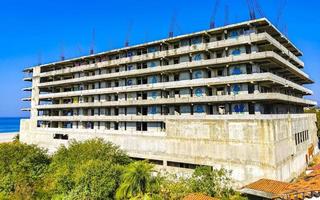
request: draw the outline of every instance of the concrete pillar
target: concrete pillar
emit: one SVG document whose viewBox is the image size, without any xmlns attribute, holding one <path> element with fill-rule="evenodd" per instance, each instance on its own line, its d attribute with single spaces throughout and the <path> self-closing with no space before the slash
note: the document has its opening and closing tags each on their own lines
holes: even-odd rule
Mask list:
<svg viewBox="0 0 320 200">
<path fill-rule="evenodd" d="M 260 103 L 255 103 L 254 107 L 255 111 L 255 114 L 261 114 L 261 108 L 262 108 Z"/>
<path fill-rule="evenodd" d="M 260 66 L 257 64 L 253 64 L 252 67 L 252 73 L 260 73 Z"/>
<path fill-rule="evenodd" d="M 30 124 L 33 128 L 37 127 L 37 120 L 38 112 L 36 108 L 37 105 L 39 105 L 39 95 L 40 91 L 38 86 L 40 83 L 40 67 L 37 67 L 33 68 L 32 86 L 31 101 L 31 110 L 30 114 L 31 124 Z"/>
<path fill-rule="evenodd" d="M 95 108 L 94 110 L 94 114 L 95 116 L 99 116 L 99 108 Z"/>
<path fill-rule="evenodd" d="M 77 129 L 77 122 L 72 122 L 72 129 Z"/>
<path fill-rule="evenodd" d="M 99 129 L 99 122 L 94 122 L 94 129 L 97 130 Z"/>
<path fill-rule="evenodd" d="M 251 45 L 251 51 L 252 53 L 256 53 L 259 52 L 258 46 L 256 45 Z"/>
<path fill-rule="evenodd" d="M 257 84 L 255 84 L 254 87 L 254 94 L 256 94 L 260 93 L 259 89 L 259 85 Z"/>
</svg>

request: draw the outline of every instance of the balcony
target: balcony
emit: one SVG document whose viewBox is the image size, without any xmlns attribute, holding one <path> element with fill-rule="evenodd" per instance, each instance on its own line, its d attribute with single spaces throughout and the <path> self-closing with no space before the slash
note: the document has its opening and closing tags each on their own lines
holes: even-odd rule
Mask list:
<svg viewBox="0 0 320 200">
<path fill-rule="evenodd" d="M 106 107 L 134 106 L 147 105 L 160 105 L 183 104 L 190 104 L 213 103 L 238 102 L 241 101 L 270 101 L 275 100 L 273 101 L 289 102 L 298 104 L 314 106 L 318 104 L 314 101 L 279 93 L 258 93 L 254 94 L 222 95 L 196 97 L 191 97 L 169 98 L 163 98 L 148 100 L 136 100 L 118 101 L 96 102 L 87 103 L 69 104 L 37 105 L 37 109 L 41 110 L 44 109 L 49 109 L 72 108 L 83 108 Z"/>
<path fill-rule="evenodd" d="M 261 33 L 259 34 L 255 34 L 245 35 L 241 36 L 236 39 L 232 38 L 232 39 L 223 40 L 209 43 L 204 43 L 181 48 L 155 52 L 142 55 L 122 58 L 115 60 L 103 61 L 103 62 L 85 65 L 53 71 L 41 73 L 41 77 L 58 75 L 61 74 L 77 72 L 94 69 L 106 67 L 116 66 L 133 62 L 146 61 L 155 59 L 159 59 L 164 57 L 175 56 L 203 51 L 212 50 L 216 49 L 254 43 L 263 41 L 267 41 L 276 48 L 284 54 L 291 60 L 295 63 L 296 67 L 302 67 L 304 66 L 303 62 L 292 53 L 286 48 L 273 38 L 267 33 Z"/>
<path fill-rule="evenodd" d="M 31 101 L 31 97 L 27 97 L 25 98 L 20 99 L 23 101 Z"/>
<path fill-rule="evenodd" d="M 312 91 L 304 87 L 280 77 L 271 73 L 257 73 L 253 74 L 247 74 L 227 76 L 223 77 L 219 77 L 200 79 L 187 80 L 171 82 L 166 82 L 151 84 L 116 87 L 77 91 L 57 93 L 42 94 L 38 96 L 41 99 L 55 98 L 66 97 L 89 96 L 89 95 L 106 94 L 143 91 L 158 90 L 162 90 L 178 88 L 182 88 L 204 86 L 211 86 L 225 84 L 227 84 L 253 82 L 268 81 L 276 83 L 285 86 L 291 87 L 301 91 L 306 94 L 312 94 Z"/>
<path fill-rule="evenodd" d="M 24 87 L 26 88 L 22 88 L 22 91 L 32 91 L 32 87 Z"/>
<path fill-rule="evenodd" d="M 31 108 L 22 108 L 21 111 L 30 112 L 31 110 Z"/>
</svg>

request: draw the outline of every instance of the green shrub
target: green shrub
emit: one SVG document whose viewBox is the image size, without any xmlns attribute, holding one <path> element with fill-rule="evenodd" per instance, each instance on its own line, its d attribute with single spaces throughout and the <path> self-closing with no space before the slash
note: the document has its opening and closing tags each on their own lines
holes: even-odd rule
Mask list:
<svg viewBox="0 0 320 200">
<path fill-rule="evenodd" d="M 25 197 L 26 200 L 28 196 L 34 195 L 37 183 L 43 179 L 50 162 L 50 159 L 46 151 L 33 145 L 28 145 L 16 142 L 12 143 L 4 143 L 0 144 L 0 196 L 2 195 L 8 196 L 13 195 L 17 196 L 21 195 Z"/>
<path fill-rule="evenodd" d="M 121 166 L 125 165 L 131 162 L 131 159 L 121 150 L 116 146 L 111 143 L 105 142 L 101 139 L 95 139 L 82 142 L 76 142 L 74 141 L 70 143 L 69 147 L 60 147 L 58 151 L 52 156 L 52 162 L 49 167 L 44 186 L 41 189 L 41 199 L 48 199 L 52 198 L 59 199 L 64 198 L 73 199 L 78 195 L 82 196 L 85 199 L 100 199 L 99 195 L 113 196 L 120 180 L 120 177 L 122 173 Z M 102 177 L 104 173 L 106 177 Z M 98 188 L 99 184 L 102 188 Z"/>
<path fill-rule="evenodd" d="M 93 200 L 108 199 L 153 200 L 178 200 L 190 193 L 201 193 L 222 199 L 242 200 L 246 199 L 232 189 L 231 184 L 230 172 L 224 169 L 217 170 L 213 170 L 209 167 L 200 167 L 195 170 L 191 177 L 178 177 L 174 175 L 165 174 L 161 175 L 154 170 L 154 165 L 150 164 L 146 161 L 133 162 L 126 154 L 126 153 L 111 143 L 105 142 L 101 139 L 95 139 L 82 142 L 71 142 L 68 147 L 60 147 L 56 153 L 49 157 L 46 151 L 33 145 L 28 145 L 17 142 L 0 144 L 0 199 L 39 199 L 68 200 L 88 199 Z"/>
<path fill-rule="evenodd" d="M 122 200 L 131 199 L 150 199 L 158 193 L 160 187 L 160 183 L 158 177 L 151 174 L 154 172 L 154 166 L 150 164 L 145 161 L 138 161 L 132 163 L 125 167 L 124 172 L 121 178 L 121 184 L 117 191 L 116 195 L 116 199 Z"/>
<path fill-rule="evenodd" d="M 95 160 L 90 160 L 85 162 L 75 171 L 74 176 L 74 181 L 75 185 L 70 192 L 67 197 L 67 199 L 108 199 L 113 200 L 115 192 L 119 185 L 120 180 L 119 177 L 121 176 L 123 169 L 121 166 L 112 164 L 113 163 L 103 161 Z"/>
</svg>

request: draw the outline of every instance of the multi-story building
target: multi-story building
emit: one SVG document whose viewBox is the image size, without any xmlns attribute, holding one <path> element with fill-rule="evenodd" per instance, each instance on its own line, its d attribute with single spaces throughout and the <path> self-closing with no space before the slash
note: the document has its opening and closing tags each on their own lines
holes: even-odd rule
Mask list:
<svg viewBox="0 0 320 200">
<path fill-rule="evenodd" d="M 311 95 L 312 91 L 302 86 L 313 82 L 303 70 L 304 64 L 299 58 L 303 54 L 267 20 L 263 18 L 203 31 L 82 57 L 28 68 L 23 70 L 29 74 L 24 80 L 32 82 L 32 87 L 23 89 L 32 92 L 32 96 L 22 100 L 31 101 L 31 112 L 30 119 L 21 121 L 21 140 L 28 143 L 34 143 L 54 151 L 60 144 L 66 144 L 71 140 L 82 140 L 99 137 L 117 144 L 133 158 L 140 159 L 147 159 L 169 170 L 187 171 L 201 165 L 231 169 L 235 180 L 240 183 L 247 183 L 262 177 L 288 181 L 302 171 L 311 157 L 313 147 L 317 146 L 315 115 L 303 113 L 304 107 L 316 105 L 316 102 L 304 99 L 303 95 Z"/>
</svg>

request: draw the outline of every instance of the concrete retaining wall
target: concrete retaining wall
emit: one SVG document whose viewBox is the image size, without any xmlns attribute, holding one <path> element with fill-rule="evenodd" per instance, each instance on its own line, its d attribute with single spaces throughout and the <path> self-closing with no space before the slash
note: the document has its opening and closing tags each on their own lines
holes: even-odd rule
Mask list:
<svg viewBox="0 0 320 200">
<path fill-rule="evenodd" d="M 316 127 L 315 123 L 316 119 L 315 115 L 311 114 L 297 114 L 295 115 L 267 115 L 217 116 L 215 120 L 211 117 L 207 119 L 189 119 L 185 116 L 170 117 L 166 121 L 166 132 L 138 132 L 91 130 L 79 130 L 53 129 L 33 128 L 29 126 L 30 120 L 22 120 L 21 125 L 21 135 L 20 137 L 23 142 L 37 144 L 54 152 L 59 145 L 67 145 L 69 141 L 63 140 L 54 140 L 53 135 L 58 133 L 69 135 L 69 139 L 84 140 L 97 137 L 101 137 L 118 145 L 123 149 L 127 151 L 130 156 L 164 161 L 164 168 L 168 161 L 204 165 L 208 165 L 217 168 L 223 167 L 233 171 L 232 175 L 237 184 L 241 185 L 249 183 L 261 178 L 269 178 L 284 181 L 288 181 L 292 179 L 303 171 L 307 165 L 306 161 L 306 157 L 308 149 L 311 145 L 317 146 Z M 296 146 L 294 133 L 308 130 L 310 139 Z M 178 167 L 167 167 L 167 169 L 174 168 L 179 171 Z"/>
</svg>

